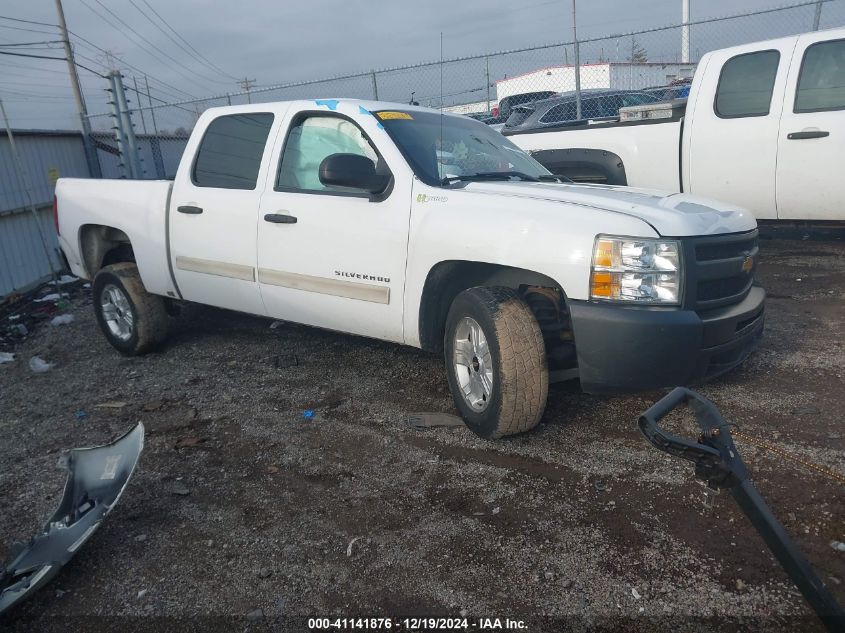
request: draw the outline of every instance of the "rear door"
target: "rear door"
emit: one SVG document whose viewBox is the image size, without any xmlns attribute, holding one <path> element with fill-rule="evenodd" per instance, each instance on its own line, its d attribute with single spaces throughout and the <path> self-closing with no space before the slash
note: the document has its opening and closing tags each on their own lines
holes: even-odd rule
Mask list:
<svg viewBox="0 0 845 633">
<path fill-rule="evenodd" d="M 174 185 L 169 210 L 171 266 L 181 294 L 187 300 L 257 314 L 265 314 L 257 282 L 256 245 L 257 215 L 267 168 L 264 155 L 270 152 L 268 139 L 275 120 L 272 112 L 244 112 L 219 115 L 211 120 L 197 146 L 188 145 Z"/>
<path fill-rule="evenodd" d="M 824 33 L 810 33 L 799 37 L 790 70 L 778 142 L 777 189 L 778 219 L 833 220 L 845 220 L 845 118 L 845 39 L 829 40 Z"/>
<path fill-rule="evenodd" d="M 759 51 L 759 44 L 713 52 L 698 90 L 692 119 L 687 121 L 689 132 L 687 148 L 689 159 L 689 193 L 722 200 L 748 208 L 758 219 L 774 219 L 777 215 L 775 192 L 778 134 L 787 74 L 795 38 L 787 38 L 767 43 L 765 49 Z"/>
</svg>

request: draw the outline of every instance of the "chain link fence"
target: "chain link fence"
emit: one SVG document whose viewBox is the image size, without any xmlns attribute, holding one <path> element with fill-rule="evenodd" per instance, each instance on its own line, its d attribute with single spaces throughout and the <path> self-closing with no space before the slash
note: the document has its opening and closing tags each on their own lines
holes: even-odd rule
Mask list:
<svg viewBox="0 0 845 633">
<path fill-rule="evenodd" d="M 555 101 L 541 113 L 545 124 L 616 116 L 621 106 L 685 97 L 698 61 L 708 51 L 735 45 L 845 25 L 845 0 L 815 0 L 778 7 L 625 33 L 465 57 L 258 88 L 250 91 L 166 104 L 154 104 L 143 91 L 126 87 L 126 112 L 97 114 L 90 117 L 104 177 L 173 178 L 188 136 L 200 115 L 208 108 L 236 104 L 330 97 L 361 98 L 415 104 L 473 116 L 491 124 L 517 124 L 532 114 L 524 103 L 552 97 Z M 134 140 L 127 139 L 127 128 L 131 128 Z"/>
</svg>

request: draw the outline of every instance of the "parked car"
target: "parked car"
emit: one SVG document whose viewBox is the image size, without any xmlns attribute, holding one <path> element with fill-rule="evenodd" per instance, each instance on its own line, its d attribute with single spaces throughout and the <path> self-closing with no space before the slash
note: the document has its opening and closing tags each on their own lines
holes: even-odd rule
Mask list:
<svg viewBox="0 0 845 633">
<path fill-rule="evenodd" d="M 555 91 L 536 91 L 534 92 L 522 93 L 508 96 L 502 98 L 497 106 L 493 107 L 490 118 L 483 121 L 489 125 L 505 124 L 514 107 L 532 102 L 549 98 L 557 94 Z"/>
<path fill-rule="evenodd" d="M 535 130 L 583 120 L 607 118 L 617 116 L 620 108 L 659 101 L 662 97 L 642 91 L 593 89 L 591 90 L 582 90 L 581 107 L 581 119 L 577 115 L 577 106 L 576 93 L 572 91 L 541 101 L 515 106 L 505 124 L 504 130 L 515 131 Z"/>
<path fill-rule="evenodd" d="M 503 132 L 556 174 L 598 182 L 656 188 L 725 200 L 750 210 L 760 220 L 845 221 L 845 180 L 842 176 L 845 159 L 845 27 L 738 46 L 706 53 L 698 64 L 687 100 L 630 109 L 622 112 L 622 121 L 592 125 L 558 125 L 542 130 L 507 129 Z"/>
<path fill-rule="evenodd" d="M 527 431 L 538 423 L 545 407 L 549 382 L 578 378 L 586 392 L 650 389 L 692 382 L 724 373 L 742 362 L 756 346 L 763 328 L 764 291 L 753 283 L 758 237 L 753 217 L 739 208 L 680 195 L 563 183 L 506 138 L 478 121 L 425 108 L 369 101 L 324 99 L 211 108 L 200 116 L 186 147 L 174 182 L 59 178 L 55 210 L 60 245 L 74 274 L 91 280 L 95 315 L 108 342 L 127 356 L 147 352 L 168 335 L 170 307 L 183 300 L 404 344 L 443 354 L 453 401 L 469 428 L 485 438 Z"/>
</svg>

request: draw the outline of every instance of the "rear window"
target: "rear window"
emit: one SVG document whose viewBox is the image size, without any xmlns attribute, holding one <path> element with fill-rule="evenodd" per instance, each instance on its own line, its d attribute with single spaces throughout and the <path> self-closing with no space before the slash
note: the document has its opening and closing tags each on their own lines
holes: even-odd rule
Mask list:
<svg viewBox="0 0 845 633">
<path fill-rule="evenodd" d="M 723 118 L 730 118 L 768 115 L 780 57 L 780 52 L 773 50 L 765 50 L 736 56 L 725 62 L 720 75 L 715 102 L 715 110 L 717 115 Z"/>
<path fill-rule="evenodd" d="M 272 113 L 249 113 L 222 116 L 212 121 L 205 132 L 197 153 L 192 176 L 195 185 L 201 187 L 250 190 L 255 189 L 259 170 L 265 146 L 274 117 Z"/>
<path fill-rule="evenodd" d="M 553 107 L 541 117 L 541 123 L 553 123 L 574 120 L 576 117 L 576 106 L 575 102 L 566 102 Z"/>
<path fill-rule="evenodd" d="M 814 44 L 808 47 L 805 52 L 799 77 L 794 109 L 795 113 L 845 109 L 845 39 Z"/>
</svg>

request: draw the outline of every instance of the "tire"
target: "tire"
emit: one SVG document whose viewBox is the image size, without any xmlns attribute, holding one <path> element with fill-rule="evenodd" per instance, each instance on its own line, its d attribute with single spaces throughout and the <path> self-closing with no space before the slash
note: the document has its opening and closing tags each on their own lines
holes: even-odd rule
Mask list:
<svg viewBox="0 0 845 633">
<path fill-rule="evenodd" d="M 512 289 L 501 287 L 477 287 L 462 292 L 455 298 L 448 313 L 445 330 L 444 353 L 449 383 L 455 404 L 468 427 L 481 438 L 494 439 L 528 431 L 538 424 L 545 409 L 548 392 L 548 370 L 542 333 L 531 310 Z"/>
<path fill-rule="evenodd" d="M 110 344 L 123 354 L 129 356 L 141 355 L 153 349 L 167 337 L 170 321 L 163 298 L 149 293 L 145 290 L 135 263 L 119 263 L 103 267 L 95 276 L 92 286 L 95 315 L 102 331 Z"/>
</svg>

